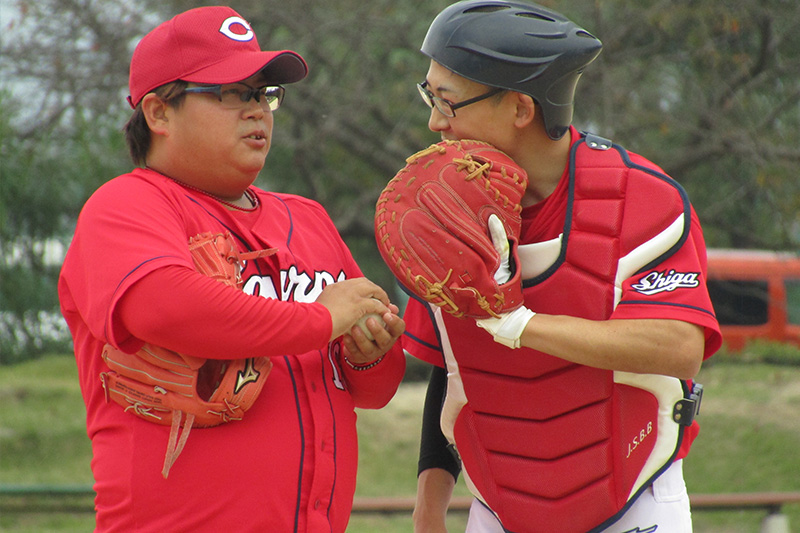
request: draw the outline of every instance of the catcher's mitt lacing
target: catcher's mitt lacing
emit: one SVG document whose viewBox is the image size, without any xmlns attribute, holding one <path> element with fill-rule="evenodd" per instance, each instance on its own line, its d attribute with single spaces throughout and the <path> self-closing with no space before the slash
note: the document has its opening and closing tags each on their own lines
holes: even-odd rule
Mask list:
<svg viewBox="0 0 800 533">
<path fill-rule="evenodd" d="M 162 475 L 166 478 L 172 466 L 180 455 L 187 441 L 195 420 L 195 415 L 187 412 L 183 432 L 180 431 L 183 412 L 179 410 L 160 409 L 159 408 L 126 398 L 130 405 L 123 410 L 127 412 L 133 410 L 141 416 L 160 420 L 163 418 L 157 412 L 167 413 L 172 412 L 172 419 L 166 454 L 162 471 Z M 208 414 L 218 416 L 223 423 L 242 420 L 242 413 L 237 415 L 237 411 L 242 411 L 240 406 L 231 402 L 227 398 L 223 398 L 226 409 L 222 411 L 206 410 Z M 106 373 L 101 373 L 101 382 L 105 392 L 107 402 L 109 391 L 106 383 Z M 163 394 L 167 394 L 166 390 L 156 385 L 153 391 Z"/>
<path fill-rule="evenodd" d="M 491 168 L 491 162 L 488 161 L 481 163 L 473 158 L 471 154 L 467 154 L 462 158 L 453 158 L 451 162 L 456 163 L 459 172 L 465 169 L 470 173 L 463 180 L 470 181 L 480 177 L 484 179 L 484 186 L 486 190 L 494 193 L 496 202 L 502 198 L 503 207 L 508 207 L 510 200 L 507 195 L 502 194 L 500 190 L 492 185 L 491 181 L 486 176 L 489 172 Z M 435 144 L 407 158 L 406 163 L 411 164 L 424 157 L 436 152 L 443 155 L 447 152 L 447 146 L 440 144 Z M 502 176 L 507 179 L 513 179 L 514 182 L 519 183 L 521 178 L 515 173 L 510 177 L 504 165 L 500 170 Z M 522 206 L 515 202 L 513 206 L 514 210 L 519 214 L 522 210 Z M 422 166 L 426 168 L 436 162 L 432 159 Z M 452 144 L 457 144 L 459 141 L 445 141 L 447 145 Z M 408 180 L 409 186 L 416 178 L 412 178 Z M 485 144 L 479 143 L 472 141 L 476 144 Z M 395 200 L 399 199 L 399 195 Z"/>
<path fill-rule="evenodd" d="M 451 314 L 456 317 L 460 317 L 465 314 L 459 311 L 459 307 L 448 297 L 443 289 L 454 271 L 450 268 L 443 281 L 432 283 L 422 275 L 417 275 L 414 279 L 416 286 L 424 288 L 426 292 L 425 298 L 441 308 L 447 306 L 451 309 Z M 475 294 L 476 303 L 485 311 L 495 318 L 500 318 L 500 315 L 493 310 L 488 300 L 475 289 L 471 287 L 464 287 Z M 504 294 L 495 293 L 494 296 L 499 303 L 503 304 L 506 300 Z M 432 302 L 433 298 L 440 298 L 443 302 Z M 410 277 L 411 269 L 407 267 L 407 277 Z"/>
</svg>

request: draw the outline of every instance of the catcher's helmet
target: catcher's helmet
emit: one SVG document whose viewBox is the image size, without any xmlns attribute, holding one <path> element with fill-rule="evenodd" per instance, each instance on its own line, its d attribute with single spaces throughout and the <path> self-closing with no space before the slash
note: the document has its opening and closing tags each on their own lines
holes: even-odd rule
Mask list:
<svg viewBox="0 0 800 533">
<path fill-rule="evenodd" d="M 442 11 L 432 22 L 421 48 L 424 54 L 450 70 L 475 82 L 529 94 L 541 106 L 546 130 L 550 138 L 557 140 L 565 134 L 572 120 L 575 87 L 583 69 L 598 56 L 603 45 L 598 39 L 563 16 L 535 4 L 511 0 L 465 0 L 452 5 Z"/>
</svg>

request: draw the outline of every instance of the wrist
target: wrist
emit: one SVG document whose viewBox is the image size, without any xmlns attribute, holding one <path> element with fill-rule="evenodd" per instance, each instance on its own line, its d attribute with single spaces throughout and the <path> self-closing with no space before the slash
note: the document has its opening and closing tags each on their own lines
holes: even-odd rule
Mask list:
<svg viewBox="0 0 800 533">
<path fill-rule="evenodd" d="M 528 323 L 536 313 L 523 306 L 508 313 L 504 313 L 498 318 L 477 319 L 476 322 L 478 326 L 492 334 L 494 341 L 513 349 L 521 348 L 521 337 L 526 328 Z"/>
<path fill-rule="evenodd" d="M 376 359 L 367 363 L 354 363 L 349 360 L 346 356 L 343 356 L 345 363 L 351 368 L 356 371 L 365 371 L 370 369 L 376 366 L 383 361 L 386 355 L 385 353 Z"/>
</svg>

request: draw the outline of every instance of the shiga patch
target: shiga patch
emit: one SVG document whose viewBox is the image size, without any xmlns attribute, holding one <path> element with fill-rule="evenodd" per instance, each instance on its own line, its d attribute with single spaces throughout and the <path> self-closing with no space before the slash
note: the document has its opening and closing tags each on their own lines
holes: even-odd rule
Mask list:
<svg viewBox="0 0 800 533">
<path fill-rule="evenodd" d="M 674 270 L 667 271 L 652 271 L 641 278 L 631 286 L 637 292 L 647 295 L 651 295 L 664 292 L 671 292 L 677 289 L 684 288 L 695 288 L 699 286 L 699 272 L 678 272 Z"/>
</svg>

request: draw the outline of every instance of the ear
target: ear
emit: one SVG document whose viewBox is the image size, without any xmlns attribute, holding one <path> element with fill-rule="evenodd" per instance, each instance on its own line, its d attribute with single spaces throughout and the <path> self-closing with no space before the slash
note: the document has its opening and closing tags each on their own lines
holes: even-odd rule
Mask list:
<svg viewBox="0 0 800 533">
<path fill-rule="evenodd" d="M 521 129 L 526 127 L 533 121 L 536 116 L 536 106 L 534 100 L 529 95 L 522 93 L 514 93 L 516 99 L 515 103 L 516 107 L 516 111 L 515 126 Z"/>
<path fill-rule="evenodd" d="M 167 135 L 169 130 L 169 107 L 166 101 L 163 100 L 153 93 L 148 93 L 143 98 L 141 104 L 142 111 L 150 131 L 154 134 L 163 135 Z"/>
</svg>

